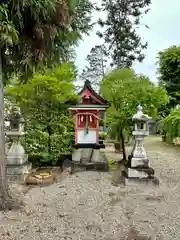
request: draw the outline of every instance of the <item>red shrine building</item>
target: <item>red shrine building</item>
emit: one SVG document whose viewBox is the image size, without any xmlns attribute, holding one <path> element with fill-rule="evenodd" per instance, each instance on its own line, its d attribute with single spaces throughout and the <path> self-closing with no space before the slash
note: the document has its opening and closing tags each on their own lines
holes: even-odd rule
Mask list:
<svg viewBox="0 0 180 240">
<path fill-rule="evenodd" d="M 80 98 L 80 103 L 77 105 L 72 106 L 70 109 L 72 112 L 74 116 L 75 126 L 75 139 L 74 144 L 76 148 L 104 148 L 104 146 L 103 142 L 99 140 L 99 128 L 100 120 L 103 118 L 107 108 L 109 107 L 106 101 L 98 94 L 92 89 L 90 82 L 86 79 L 83 89 L 79 92 Z"/>
</svg>

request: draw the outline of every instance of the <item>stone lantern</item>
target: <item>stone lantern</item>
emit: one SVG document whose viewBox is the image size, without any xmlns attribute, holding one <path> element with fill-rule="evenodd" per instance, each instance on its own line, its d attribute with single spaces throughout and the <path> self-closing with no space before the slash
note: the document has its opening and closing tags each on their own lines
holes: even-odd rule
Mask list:
<svg viewBox="0 0 180 240">
<path fill-rule="evenodd" d="M 11 177 L 13 176 L 14 179 L 21 179 L 24 175 L 26 173 L 31 169 L 31 164 L 27 162 L 28 157 L 25 153 L 24 147 L 22 146 L 21 142 L 21 138 L 26 134 L 24 131 L 24 120 L 21 115 L 20 109 L 16 107 L 15 106 L 11 115 L 10 115 L 8 119 L 10 123 L 10 130 L 6 132 L 6 135 L 12 140 L 12 144 L 6 155 L 7 163 L 7 175 Z"/>
<path fill-rule="evenodd" d="M 134 129 L 133 133 L 132 133 L 135 138 L 135 145 L 133 149 L 132 155 L 131 166 L 134 167 L 139 166 L 137 165 L 144 163 L 142 164 L 146 165 L 145 162 L 148 162 L 145 149 L 144 146 L 144 137 L 149 135 L 148 122 L 148 121 L 152 118 L 147 115 L 143 113 L 141 104 L 138 106 L 138 110 L 136 114 L 134 114 L 132 119 L 134 124 Z"/>
<path fill-rule="evenodd" d="M 142 112 L 142 106 L 139 105 L 138 108 L 137 113 L 133 115 L 132 119 L 134 124 L 134 129 L 133 133 L 132 133 L 135 138 L 135 143 L 131 154 L 128 161 L 125 165 L 125 169 L 124 169 L 123 173 L 125 177 L 125 184 L 130 184 L 140 182 L 146 182 L 146 183 L 150 182 L 157 183 L 157 179 L 154 176 L 154 170 L 150 167 L 150 163 L 145 150 L 144 145 L 144 137 L 149 135 L 148 122 L 148 121 L 152 118 Z"/>
</svg>

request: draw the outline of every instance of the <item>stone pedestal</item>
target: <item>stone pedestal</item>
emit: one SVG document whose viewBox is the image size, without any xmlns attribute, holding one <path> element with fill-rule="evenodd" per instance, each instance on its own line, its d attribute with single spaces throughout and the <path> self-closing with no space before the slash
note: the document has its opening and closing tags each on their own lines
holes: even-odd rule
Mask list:
<svg viewBox="0 0 180 240">
<path fill-rule="evenodd" d="M 14 132 L 7 132 L 6 134 L 10 137 L 12 138 L 13 142 L 9 150 L 6 155 L 7 165 L 7 176 L 10 181 L 20 180 L 24 181 L 26 177 L 29 173 L 31 169 L 32 165 L 32 164 L 28 162 L 28 157 L 25 153 L 24 149 L 20 142 L 20 138 L 26 133 L 22 132 L 16 132 L 12 131 Z"/>
<path fill-rule="evenodd" d="M 72 154 L 72 159 L 74 166 L 73 165 L 74 171 L 83 170 L 91 170 L 106 171 L 108 170 L 108 166 L 106 158 L 104 154 L 104 152 L 100 152 L 100 149 L 86 148 L 81 148 L 77 149 L 74 149 L 73 153 Z"/>
</svg>

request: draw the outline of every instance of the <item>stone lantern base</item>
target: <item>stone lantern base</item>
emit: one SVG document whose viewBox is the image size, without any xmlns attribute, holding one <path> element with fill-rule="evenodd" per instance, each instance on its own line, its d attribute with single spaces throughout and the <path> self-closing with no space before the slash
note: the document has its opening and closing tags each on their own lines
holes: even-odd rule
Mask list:
<svg viewBox="0 0 180 240">
<path fill-rule="evenodd" d="M 32 163 L 28 162 L 28 156 L 26 154 L 18 156 L 19 155 L 11 154 L 7 154 L 6 158 L 7 162 L 6 171 L 7 173 L 7 177 L 9 181 L 24 181 L 29 173 L 32 167 Z"/>
<path fill-rule="evenodd" d="M 149 166 L 149 161 L 148 159 L 144 159 L 147 161 L 143 161 L 143 159 L 136 159 L 137 161 L 131 156 L 129 156 L 129 158 L 128 162 L 124 164 L 124 168 L 122 173 L 125 185 L 133 185 L 142 183 L 143 184 L 148 184 L 159 185 L 159 181 L 154 175 L 155 172 L 154 169 Z"/>
<path fill-rule="evenodd" d="M 7 164 L 7 177 L 9 181 L 24 181 L 29 174 L 31 170 L 32 166 L 32 163 L 28 162 L 23 163 L 25 164 L 19 164 L 21 165 L 16 164 L 12 165 L 14 164 Z"/>
</svg>

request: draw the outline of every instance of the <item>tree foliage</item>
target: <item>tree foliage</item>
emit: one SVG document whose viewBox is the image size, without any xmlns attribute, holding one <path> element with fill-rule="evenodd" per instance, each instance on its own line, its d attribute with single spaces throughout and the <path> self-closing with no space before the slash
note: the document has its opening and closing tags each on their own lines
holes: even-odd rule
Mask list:
<svg viewBox="0 0 180 240">
<path fill-rule="evenodd" d="M 101 91 L 105 99 L 109 101 L 111 105 L 108 111 L 108 123 L 113 132 L 114 137 L 119 140 L 123 138 L 125 133 L 128 135 L 131 131 L 132 122 L 131 121 L 133 114 L 135 114 L 137 110 L 137 106 L 140 104 L 143 106 L 144 112 L 150 115 L 154 119 L 156 118 L 157 112 L 162 105 L 167 103 L 168 99 L 166 92 L 163 88 L 155 86 L 148 78 L 142 75 L 138 75 L 131 69 L 127 69 L 125 68 L 120 70 L 114 70 L 103 79 L 101 86 Z"/>
<path fill-rule="evenodd" d="M 90 52 L 87 56 L 87 64 L 83 70 L 82 74 L 80 75 L 80 79 L 84 81 L 87 80 L 89 80 L 95 87 L 99 86 L 100 82 L 103 78 L 105 75 L 106 68 L 107 62 L 106 50 L 104 45 L 96 45 L 96 46 L 92 48 Z"/>
<path fill-rule="evenodd" d="M 159 81 L 160 85 L 164 86 L 166 89 L 168 93 L 170 102 L 169 101 L 169 108 L 174 107 L 178 104 L 180 103 L 180 46 L 173 46 L 163 51 L 159 52 L 158 59 L 159 69 Z"/>
<path fill-rule="evenodd" d="M 44 65 L 53 66 L 65 60 L 68 61 L 71 56 L 72 48 L 78 41 L 81 37 L 83 33 L 87 33 L 91 26 L 91 12 L 93 7 L 89 0 L 65 0 L 61 1 L 57 0 L 31 0 L 29 1 L 25 0 L 16 2 L 15 0 L 11 0 L 5 5 L 0 5 L 0 19 L 2 19 L 0 25 L 0 37 L 1 49 L 3 60 L 3 72 L 7 74 L 17 72 L 21 72 L 26 82 L 28 77 L 31 77 L 34 71 L 41 70 Z"/>
<path fill-rule="evenodd" d="M 169 115 L 163 119 L 162 120 L 160 124 L 161 128 L 166 135 L 166 140 L 170 143 L 172 144 L 173 140 L 175 140 L 175 138 L 180 137 L 180 109 L 172 109 Z"/>
<path fill-rule="evenodd" d="M 151 0 L 111 0 L 105 1 L 107 0 L 102 0 L 101 10 L 107 12 L 107 18 L 105 21 L 99 18 L 99 25 L 105 29 L 103 32 L 99 32 L 97 33 L 100 37 L 104 39 L 104 41 L 107 46 L 107 55 L 111 56 L 113 60 L 113 65 L 120 67 L 130 67 L 136 60 L 140 62 L 144 59 L 144 55 L 141 51 L 147 47 L 147 43 L 143 43 L 141 38 L 138 34 L 136 29 L 140 24 L 141 17 L 148 12 L 149 8 L 148 8 L 151 3 Z"/>
<path fill-rule="evenodd" d="M 63 155 L 71 154 L 73 135 L 74 137 L 73 126 L 73 118 L 68 110 L 68 104 L 76 103 L 78 99 L 76 94 L 74 92 L 74 87 L 72 83 L 76 75 L 76 70 L 71 64 L 64 64 L 53 71 L 50 71 L 43 75 L 39 74 L 35 75 L 31 81 L 26 84 L 7 88 L 6 93 L 12 101 L 14 99 L 21 108 L 25 118 L 26 122 L 27 135 L 26 142 L 27 152 L 32 155 L 40 155 L 43 160 L 55 162 Z"/>
</svg>

